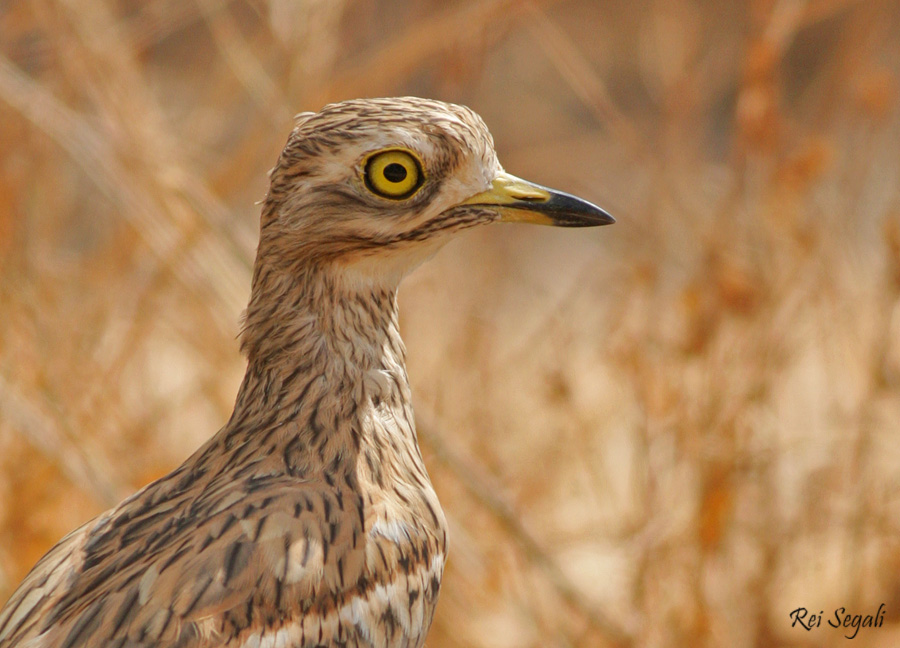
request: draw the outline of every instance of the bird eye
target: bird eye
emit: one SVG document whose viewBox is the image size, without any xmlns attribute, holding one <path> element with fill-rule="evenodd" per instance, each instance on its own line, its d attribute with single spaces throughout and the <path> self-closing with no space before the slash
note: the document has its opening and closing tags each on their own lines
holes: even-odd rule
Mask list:
<svg viewBox="0 0 900 648">
<path fill-rule="evenodd" d="M 401 200 L 411 197 L 423 185 L 424 177 L 419 159 L 413 154 L 406 150 L 393 149 L 378 152 L 368 157 L 366 161 L 364 174 L 366 186 L 374 193 L 382 197 L 397 200 Z"/>
</svg>

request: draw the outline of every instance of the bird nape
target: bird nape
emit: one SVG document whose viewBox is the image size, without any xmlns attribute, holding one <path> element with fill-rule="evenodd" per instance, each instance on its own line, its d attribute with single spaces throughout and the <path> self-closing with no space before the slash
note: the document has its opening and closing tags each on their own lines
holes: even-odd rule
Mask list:
<svg viewBox="0 0 900 648">
<path fill-rule="evenodd" d="M 435 610 L 447 547 L 446 522 L 417 445 L 403 345 L 398 328 L 396 293 L 400 278 L 461 230 L 498 221 L 579 227 L 612 224 L 611 216 L 591 203 L 508 175 L 498 163 L 491 136 L 481 118 L 466 107 L 415 98 L 351 100 L 301 115 L 273 171 L 261 218 L 260 238 L 241 341 L 248 365 L 228 423 L 179 467 L 65 537 L 38 562 L 0 612 L 0 647 L 204 647 L 422 647 Z"/>
</svg>

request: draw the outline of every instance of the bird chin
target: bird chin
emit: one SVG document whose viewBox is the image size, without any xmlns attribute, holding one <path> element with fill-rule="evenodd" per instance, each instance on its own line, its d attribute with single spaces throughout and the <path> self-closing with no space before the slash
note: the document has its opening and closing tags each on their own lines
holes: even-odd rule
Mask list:
<svg viewBox="0 0 900 648">
<path fill-rule="evenodd" d="M 438 236 L 430 240 L 404 243 L 396 247 L 371 250 L 340 259 L 341 269 L 346 280 L 362 286 L 395 288 L 406 275 L 431 258 L 449 241 L 447 237 Z"/>
</svg>

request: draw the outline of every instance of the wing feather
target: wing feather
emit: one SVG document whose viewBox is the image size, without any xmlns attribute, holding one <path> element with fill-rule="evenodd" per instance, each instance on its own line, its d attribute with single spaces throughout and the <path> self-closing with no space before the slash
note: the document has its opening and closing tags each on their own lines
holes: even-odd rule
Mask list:
<svg viewBox="0 0 900 648">
<path fill-rule="evenodd" d="M 288 604 L 319 605 L 346 580 L 345 558 L 338 570 L 329 564 L 329 544 L 351 543 L 361 529 L 348 529 L 350 520 L 359 520 L 358 514 L 339 516 L 330 490 L 317 483 L 303 483 L 283 474 L 272 474 L 262 486 L 257 474 L 254 485 L 227 479 L 214 480 L 197 496 L 184 491 L 166 494 L 167 482 L 154 483 L 112 511 L 79 528 L 54 547 L 32 570 L 0 614 L 0 648 L 16 646 L 67 648 L 86 645 L 200 648 L 222 645 L 258 620 L 283 614 Z M 166 482 L 179 479 L 174 472 Z"/>
</svg>

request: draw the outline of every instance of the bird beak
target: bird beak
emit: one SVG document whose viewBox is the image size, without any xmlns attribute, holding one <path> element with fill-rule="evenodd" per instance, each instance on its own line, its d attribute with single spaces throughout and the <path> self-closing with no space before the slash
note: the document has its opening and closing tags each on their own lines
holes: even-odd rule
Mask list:
<svg viewBox="0 0 900 648">
<path fill-rule="evenodd" d="M 567 227 L 585 227 L 606 225 L 615 223 L 615 219 L 604 210 L 586 201 L 571 195 L 534 184 L 504 172 L 498 175 L 492 183 L 491 189 L 473 196 L 462 203 L 464 205 L 487 207 L 500 212 L 501 222 L 518 222 Z"/>
</svg>

